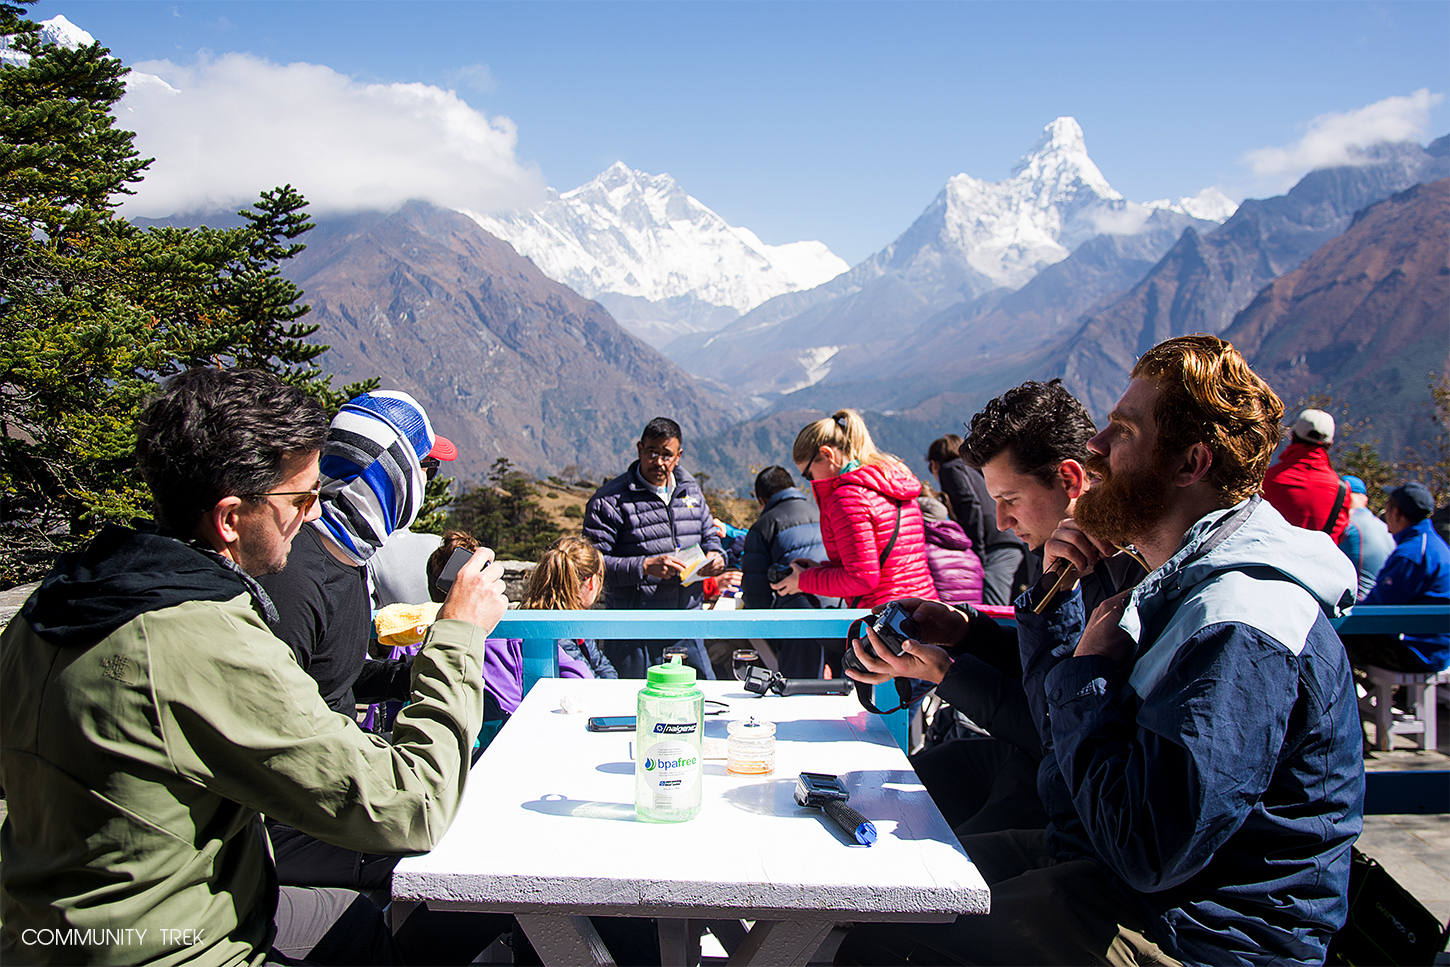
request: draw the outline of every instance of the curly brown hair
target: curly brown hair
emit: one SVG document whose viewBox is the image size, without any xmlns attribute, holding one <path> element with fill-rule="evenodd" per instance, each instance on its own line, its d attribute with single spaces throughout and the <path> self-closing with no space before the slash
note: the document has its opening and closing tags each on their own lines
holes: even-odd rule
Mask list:
<svg viewBox="0 0 1450 967">
<path fill-rule="evenodd" d="M 1255 373 L 1241 354 L 1229 342 L 1205 333 L 1171 338 L 1152 348 L 1139 359 L 1130 376 L 1152 380 L 1161 391 L 1154 414 L 1160 452 L 1182 453 L 1195 443 L 1204 443 L 1212 453 L 1213 461 L 1207 479 L 1229 506 L 1258 492 L 1282 433 L 1283 403 L 1267 382 Z"/>
</svg>

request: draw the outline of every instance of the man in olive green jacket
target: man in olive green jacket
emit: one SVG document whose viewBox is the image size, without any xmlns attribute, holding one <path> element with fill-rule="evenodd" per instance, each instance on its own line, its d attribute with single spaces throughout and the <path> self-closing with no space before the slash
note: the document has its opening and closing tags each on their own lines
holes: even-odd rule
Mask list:
<svg viewBox="0 0 1450 967">
<path fill-rule="evenodd" d="M 412 701 L 397 718 L 391 745 L 326 707 L 315 685 L 266 625 L 271 603 L 251 576 L 280 569 L 297 529 L 317 515 L 318 455 L 328 427 L 322 408 L 264 372 L 194 370 L 177 377 L 142 413 L 137 454 L 164 529 L 107 527 L 85 550 L 63 557 L 0 638 L 0 778 L 10 811 L 0 833 L 0 962 L 260 964 L 276 940 L 278 889 L 260 812 L 348 849 L 373 852 L 426 852 L 443 836 L 460 801 L 482 715 L 484 640 L 507 607 L 499 566 L 482 550 L 460 572 L 413 666 Z"/>
</svg>

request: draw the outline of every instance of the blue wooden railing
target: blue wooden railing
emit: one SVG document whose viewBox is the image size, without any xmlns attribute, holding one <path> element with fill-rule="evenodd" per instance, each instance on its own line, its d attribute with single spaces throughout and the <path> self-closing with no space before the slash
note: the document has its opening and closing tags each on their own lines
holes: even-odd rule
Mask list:
<svg viewBox="0 0 1450 967">
<path fill-rule="evenodd" d="M 739 639 L 844 638 L 852 621 L 870 613 L 865 610 L 620 611 L 515 611 L 508 612 L 494 631 L 496 637 L 521 638 L 525 694 L 539 678 L 558 677 L 556 638 L 674 640 L 682 638 Z M 1341 633 L 1425 633 L 1450 630 L 1450 606 L 1361 606 L 1334 623 Z M 909 722 L 903 710 L 886 718 L 900 746 L 906 747 Z M 881 708 L 897 705 L 895 691 L 888 682 L 872 700 Z"/>
</svg>

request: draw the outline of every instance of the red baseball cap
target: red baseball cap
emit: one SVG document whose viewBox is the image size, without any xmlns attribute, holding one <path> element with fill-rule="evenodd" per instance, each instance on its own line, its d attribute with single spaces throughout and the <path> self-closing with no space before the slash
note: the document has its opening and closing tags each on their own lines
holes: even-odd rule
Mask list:
<svg viewBox="0 0 1450 967">
<path fill-rule="evenodd" d="M 441 435 L 436 435 L 434 444 L 428 455 L 441 461 L 454 461 L 458 455 L 458 451 L 454 443 Z"/>
</svg>

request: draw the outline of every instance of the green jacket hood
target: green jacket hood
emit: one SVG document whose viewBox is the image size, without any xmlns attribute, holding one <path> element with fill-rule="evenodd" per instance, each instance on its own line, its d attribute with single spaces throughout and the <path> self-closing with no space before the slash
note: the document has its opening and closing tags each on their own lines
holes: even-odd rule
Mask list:
<svg viewBox="0 0 1450 967">
<path fill-rule="evenodd" d="M 250 591 L 264 613 L 272 607 L 259 586 L 229 561 L 212 551 L 199 549 L 158 531 L 151 523 L 138 521 L 133 528 L 108 525 L 82 550 L 63 555 L 22 608 L 21 615 L 39 637 L 59 647 L 89 647 L 139 615 L 190 601 L 225 601 Z"/>
</svg>

